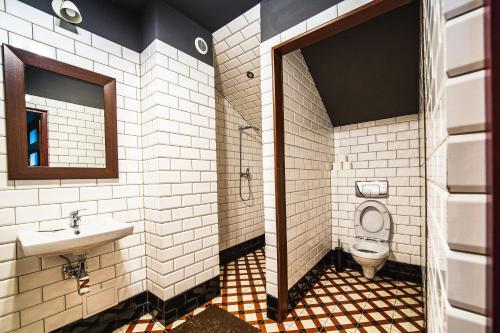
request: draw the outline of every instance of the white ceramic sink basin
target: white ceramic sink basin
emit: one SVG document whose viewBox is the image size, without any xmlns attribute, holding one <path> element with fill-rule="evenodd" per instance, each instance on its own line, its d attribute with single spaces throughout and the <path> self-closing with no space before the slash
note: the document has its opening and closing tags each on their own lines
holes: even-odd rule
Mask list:
<svg viewBox="0 0 500 333">
<path fill-rule="evenodd" d="M 19 231 L 18 236 L 24 252 L 25 256 L 45 256 L 56 255 L 73 254 L 77 255 L 84 254 L 89 250 L 124 237 L 133 233 L 133 225 L 110 219 L 104 219 L 82 224 L 78 228 L 80 234 L 75 234 L 75 229 L 71 228 L 67 225 L 62 226 L 63 230 L 53 231 L 43 231 L 25 230 Z"/>
</svg>

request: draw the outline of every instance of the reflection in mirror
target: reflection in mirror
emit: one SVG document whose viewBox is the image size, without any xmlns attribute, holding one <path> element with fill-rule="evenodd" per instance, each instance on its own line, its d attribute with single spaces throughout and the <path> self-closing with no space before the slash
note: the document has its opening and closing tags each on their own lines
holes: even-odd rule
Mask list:
<svg viewBox="0 0 500 333">
<path fill-rule="evenodd" d="M 29 166 L 48 166 L 47 139 L 47 111 L 26 108 L 27 129 L 28 145 L 28 152 Z"/>
<path fill-rule="evenodd" d="M 48 166 L 53 167 L 71 167 L 106 168 L 105 151 L 104 112 L 104 96 L 102 87 L 94 84 L 59 74 L 28 66 L 25 66 L 26 131 L 28 147 L 28 165 L 32 167 Z"/>
</svg>

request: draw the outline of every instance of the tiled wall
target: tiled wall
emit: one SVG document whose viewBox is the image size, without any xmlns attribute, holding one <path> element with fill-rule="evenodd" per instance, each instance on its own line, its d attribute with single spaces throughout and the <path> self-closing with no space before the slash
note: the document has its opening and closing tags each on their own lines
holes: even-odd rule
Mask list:
<svg viewBox="0 0 500 333">
<path fill-rule="evenodd" d="M 330 172 L 333 159 L 333 127 L 315 84 L 300 50 L 283 56 L 283 82 L 285 126 L 285 160 L 287 229 L 288 271 L 288 289 L 292 286 L 310 270 L 331 248 L 331 199 Z"/>
<path fill-rule="evenodd" d="M 214 68 L 156 39 L 141 54 L 141 85 L 144 174 L 144 195 L 148 289 L 163 300 L 168 299 L 214 277 L 219 274 L 217 200 L 215 91 L 214 86 Z"/>
<path fill-rule="evenodd" d="M 265 230 L 266 238 L 266 290 L 268 294 L 277 297 L 277 274 L 276 227 L 274 168 L 273 110 L 272 91 L 272 64 L 271 49 L 280 43 L 295 37 L 307 31 L 309 31 L 339 16 L 347 13 L 365 4 L 370 2 L 370 0 L 346 0 L 336 5 L 331 7 L 271 38 L 260 44 L 261 80 L 262 126 L 263 156 L 264 203 Z"/>
<path fill-rule="evenodd" d="M 81 105 L 30 95 L 26 95 L 26 106 L 47 112 L 48 144 L 48 157 L 49 161 L 48 165 L 52 167 L 80 167 L 105 168 L 104 121 L 104 110 L 87 106 Z"/>
<path fill-rule="evenodd" d="M 423 1 L 423 70 L 425 106 L 426 134 L 427 187 L 428 263 L 427 272 L 428 286 L 428 332 L 486 332 L 486 308 L 486 236 L 485 159 L 484 30 L 484 12 L 481 1 L 459 1 L 446 0 L 441 2 Z"/>
<path fill-rule="evenodd" d="M 64 280 L 61 271 L 62 260 L 57 257 L 40 258 L 36 257 L 25 257 L 16 239 L 18 230 L 57 227 L 69 223 L 68 215 L 71 210 L 85 208 L 83 222 L 91 218 L 108 216 L 134 225 L 134 234 L 125 238 L 92 251 L 89 255 L 88 264 L 91 272 L 91 292 L 110 287 L 116 288 L 117 300 L 121 301 L 146 289 L 146 263 L 145 256 L 142 187 L 142 171 L 139 54 L 79 28 L 74 33 L 59 27 L 59 20 L 15 0 L 0 1 L 0 42 L 5 43 L 117 78 L 118 145 L 120 174 L 119 179 L 101 180 L 92 179 L 74 180 L 8 181 L 6 164 L 5 103 L 0 103 L 0 174 L 0 332 L 31 332 L 48 332 L 82 317 L 82 298 L 76 294 L 75 280 Z M 0 99 L 4 101 L 3 76 L 0 74 Z M 102 304 L 107 304 L 110 298 L 98 300 Z"/>
<path fill-rule="evenodd" d="M 235 110 L 239 112 L 247 122 L 252 125 L 260 128 L 261 124 L 260 71 L 260 54 L 259 50 L 260 42 L 260 3 L 213 33 L 214 43 L 214 65 L 216 69 L 216 89 L 225 97 Z M 252 72 L 255 78 L 249 79 L 247 76 L 247 72 Z"/>
<path fill-rule="evenodd" d="M 221 28 L 213 34 L 214 42 L 214 53 L 215 79 L 217 95 L 216 101 L 217 125 L 217 161 L 218 183 L 219 222 L 219 242 L 220 250 L 226 249 L 258 236 L 264 234 L 262 164 L 262 145 L 260 127 L 260 96 L 260 5 L 256 5 Z M 239 135 L 238 126 L 250 126 L 258 126 L 259 130 L 250 129 L 245 131 L 243 135 L 243 161 L 242 170 L 250 168 L 251 180 L 242 179 L 242 192 L 245 200 L 251 192 L 250 200 L 244 202 L 240 197 L 239 182 L 240 178 L 239 151 Z M 254 78 L 247 77 L 248 70 L 254 74 Z"/>
<path fill-rule="evenodd" d="M 423 171 L 420 167 L 419 158 L 419 131 L 418 114 L 343 126 L 334 128 L 335 161 L 332 173 L 332 198 L 333 246 L 336 247 L 339 237 L 344 249 L 348 251 L 350 243 L 354 241 L 355 232 L 354 227 L 354 216 L 357 206 L 368 199 L 355 197 L 355 181 L 378 180 L 388 180 L 389 197 L 373 199 L 385 204 L 391 215 L 392 223 L 390 240 L 390 260 L 420 265 L 421 261 L 420 245 L 422 241 L 420 228 L 422 221 L 420 209 L 423 202 L 423 192 L 420 185 Z"/>
<path fill-rule="evenodd" d="M 262 164 L 262 145 L 260 132 L 253 129 L 245 130 L 242 135 L 242 164 L 241 169 L 243 173 L 248 167 L 250 171 L 250 179 L 241 178 L 241 193 L 246 202 L 240 198 L 240 142 L 240 135 L 239 126 L 248 126 L 248 124 L 224 97 L 216 93 L 217 171 L 218 206 L 219 218 L 219 246 L 221 251 L 261 235 L 264 233 L 263 199 Z"/>
</svg>

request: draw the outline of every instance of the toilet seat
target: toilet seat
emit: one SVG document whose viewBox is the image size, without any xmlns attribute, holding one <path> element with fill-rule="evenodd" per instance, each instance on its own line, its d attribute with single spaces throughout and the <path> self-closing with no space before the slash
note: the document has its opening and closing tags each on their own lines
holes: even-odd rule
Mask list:
<svg viewBox="0 0 500 333">
<path fill-rule="evenodd" d="M 368 259 L 381 259 L 389 257 L 389 246 L 387 242 L 383 242 L 363 239 L 357 239 L 356 241 L 349 244 L 349 250 L 352 255 Z"/>
<path fill-rule="evenodd" d="M 390 234 L 390 230 L 391 220 L 389 212 L 385 205 L 380 202 L 373 200 L 367 200 L 358 206 L 355 213 L 354 222 L 355 234 L 356 238 L 375 241 L 388 242 Z"/>
</svg>

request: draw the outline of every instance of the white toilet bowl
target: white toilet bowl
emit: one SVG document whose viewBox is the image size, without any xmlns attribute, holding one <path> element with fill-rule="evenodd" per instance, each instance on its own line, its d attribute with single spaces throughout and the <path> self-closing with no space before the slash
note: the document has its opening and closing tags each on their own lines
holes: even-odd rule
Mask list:
<svg viewBox="0 0 500 333">
<path fill-rule="evenodd" d="M 354 221 L 356 238 L 349 246 L 350 253 L 355 261 L 362 266 L 364 276 L 369 279 L 373 279 L 375 275 L 383 266 L 389 255 L 389 246 L 388 242 L 390 234 L 390 230 L 391 220 L 390 215 L 387 209 L 382 203 L 372 200 L 367 200 L 358 206 L 355 215 Z"/>
<path fill-rule="evenodd" d="M 388 243 L 384 242 L 360 239 L 356 239 L 349 247 L 351 255 L 356 262 L 362 266 L 364 276 L 369 279 L 373 279 L 377 271 L 381 269 L 389 256 L 389 248 Z"/>
</svg>

